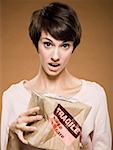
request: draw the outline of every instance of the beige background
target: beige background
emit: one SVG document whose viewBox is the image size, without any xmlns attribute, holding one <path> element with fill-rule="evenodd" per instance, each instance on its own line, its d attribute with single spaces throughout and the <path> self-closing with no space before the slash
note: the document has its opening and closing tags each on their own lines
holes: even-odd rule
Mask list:
<svg viewBox="0 0 113 150">
<path fill-rule="evenodd" d="M 105 88 L 108 98 L 108 104 L 112 126 L 113 129 L 113 94 L 112 90 L 113 82 L 113 26 L 113 0 L 61 0 L 61 1 L 71 5 L 76 9 L 82 25 L 83 31 L 82 39 L 81 43 L 73 55 L 70 63 L 68 69 L 75 75 L 81 78 L 96 81 L 101 84 Z M 38 69 L 38 55 L 36 51 L 29 38 L 27 29 L 28 27 L 30 17 L 33 10 L 37 9 L 51 1 L 49 0 L 2 0 L 2 4 L 0 10 L 0 58 L 1 63 L 0 64 L 0 87 L 1 92 L 9 87 L 13 83 L 17 82 L 23 79 L 29 79 L 33 77 L 37 73 Z M 2 58 L 1 56 L 2 52 Z"/>
<path fill-rule="evenodd" d="M 1 61 L 2 63 L 1 58 L 2 45 L 2 38 L 1 34 L 2 36 L 1 30 L 2 32 L 1 25 L 2 18 L 1 17 L 2 17 L 1 12 L 1 0 L 0 3 L 0 86 L 1 84 L 1 80 L 2 81 L 1 77 L 2 69 L 1 71 L 2 65 Z M 2 86 L 1 86 L 0 87 L 0 93 L 2 89 L 1 90 Z"/>
</svg>

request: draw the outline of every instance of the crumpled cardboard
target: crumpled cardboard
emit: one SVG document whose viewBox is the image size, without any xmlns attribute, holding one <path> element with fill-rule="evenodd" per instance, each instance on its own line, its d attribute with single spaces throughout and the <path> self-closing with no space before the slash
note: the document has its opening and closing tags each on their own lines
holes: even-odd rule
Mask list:
<svg viewBox="0 0 113 150">
<path fill-rule="evenodd" d="M 33 146 L 41 149 L 54 150 L 80 150 L 80 136 L 82 131 L 82 127 L 84 122 L 87 117 L 87 116 L 90 111 L 91 107 L 84 104 L 78 101 L 73 102 L 75 101 L 74 100 L 70 101 L 57 98 L 50 97 L 40 94 L 36 91 L 33 91 L 32 95 L 30 100 L 29 107 L 30 108 L 38 106 L 40 107 L 38 114 L 41 114 L 43 117 L 43 119 L 34 123 L 28 125 L 31 125 L 37 127 L 37 130 L 34 132 L 25 134 L 25 138 L 26 138 L 29 144 Z"/>
</svg>

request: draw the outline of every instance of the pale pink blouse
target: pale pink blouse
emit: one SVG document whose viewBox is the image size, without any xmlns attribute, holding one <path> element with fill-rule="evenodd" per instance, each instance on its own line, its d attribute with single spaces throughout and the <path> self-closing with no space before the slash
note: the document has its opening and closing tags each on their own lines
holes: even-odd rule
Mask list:
<svg viewBox="0 0 113 150">
<path fill-rule="evenodd" d="M 94 82 L 84 80 L 80 80 L 82 81 L 82 87 L 80 91 L 76 94 L 70 97 L 68 97 L 68 101 L 69 100 L 73 99 L 75 101 L 79 101 L 89 106 L 91 106 L 91 110 L 86 119 L 83 125 L 82 132 L 82 141 L 83 145 L 88 145 L 88 150 L 111 150 L 112 148 L 111 143 L 111 132 L 109 118 L 107 104 L 106 95 L 102 87 L 98 84 Z M 21 113 L 26 111 L 28 106 L 28 105 L 31 95 L 25 88 L 23 84 L 24 80 L 16 84 L 14 84 L 10 87 L 3 93 L 2 108 L 1 128 L 1 150 L 6 150 L 6 147 L 8 140 L 9 125 L 16 120 L 16 119 Z M 43 94 L 52 97 L 56 97 L 60 99 L 62 98 L 65 99 L 65 97 L 60 96 L 54 93 L 47 93 Z M 91 140 L 90 136 L 90 133 L 92 133 L 93 131 L 93 136 Z"/>
</svg>

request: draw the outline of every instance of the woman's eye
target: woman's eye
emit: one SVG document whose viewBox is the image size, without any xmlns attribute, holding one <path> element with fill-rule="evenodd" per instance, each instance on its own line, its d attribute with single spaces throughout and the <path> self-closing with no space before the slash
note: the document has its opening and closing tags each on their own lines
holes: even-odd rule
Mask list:
<svg viewBox="0 0 113 150">
<path fill-rule="evenodd" d="M 53 45 L 49 42 L 44 42 L 44 46 L 47 48 L 49 48 Z"/>
<path fill-rule="evenodd" d="M 69 48 L 69 44 L 66 43 L 62 45 L 64 49 L 68 49 Z"/>
</svg>

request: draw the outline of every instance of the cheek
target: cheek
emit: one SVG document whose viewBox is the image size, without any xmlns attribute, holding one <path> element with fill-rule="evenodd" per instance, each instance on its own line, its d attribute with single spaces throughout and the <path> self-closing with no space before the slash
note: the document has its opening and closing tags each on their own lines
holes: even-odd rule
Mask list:
<svg viewBox="0 0 113 150">
<path fill-rule="evenodd" d="M 43 52 L 42 53 L 41 51 L 40 56 L 42 59 L 46 59 L 47 55 Z"/>
<path fill-rule="evenodd" d="M 47 60 L 47 56 L 43 53 L 41 53 L 40 55 L 39 53 L 40 62 L 42 65 L 46 64 Z"/>
<path fill-rule="evenodd" d="M 41 61 L 46 61 L 48 58 L 48 54 L 44 49 L 40 47 L 39 52 L 39 56 Z"/>
<path fill-rule="evenodd" d="M 68 63 L 70 59 L 72 54 L 68 54 L 64 57 L 63 56 L 63 61 L 66 65 Z"/>
</svg>

